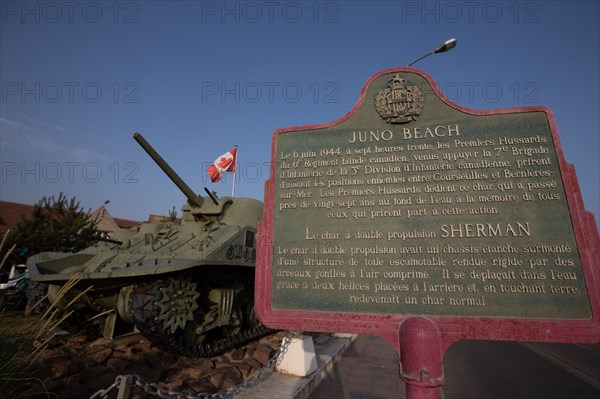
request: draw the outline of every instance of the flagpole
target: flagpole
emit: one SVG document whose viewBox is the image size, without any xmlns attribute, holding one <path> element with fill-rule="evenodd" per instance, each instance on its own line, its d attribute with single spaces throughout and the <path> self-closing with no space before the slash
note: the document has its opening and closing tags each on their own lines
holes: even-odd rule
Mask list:
<svg viewBox="0 0 600 399">
<path fill-rule="evenodd" d="M 237 165 L 234 165 L 233 179 L 232 184 L 232 193 L 231 197 L 233 198 L 234 197 L 235 187 L 236 174 L 237 170 Z M 237 162 L 237 149 L 236 151 L 236 155 L 234 159 L 234 162 Z M 235 145 L 236 150 L 238 146 L 239 145 Z"/>
</svg>

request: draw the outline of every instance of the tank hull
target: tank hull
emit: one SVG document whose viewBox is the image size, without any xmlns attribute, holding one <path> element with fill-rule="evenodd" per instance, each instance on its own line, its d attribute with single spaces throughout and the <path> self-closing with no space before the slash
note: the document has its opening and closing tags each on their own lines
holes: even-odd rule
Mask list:
<svg viewBox="0 0 600 399">
<path fill-rule="evenodd" d="M 27 264 L 32 281 L 49 284 L 49 300 L 55 301 L 59 286 L 75 281 L 68 298 L 84 293 L 75 305 L 80 312 L 105 314 L 104 336 L 113 334 L 116 321 L 134 326 L 147 337 L 169 350 L 200 356 L 212 355 L 260 336 L 267 332 L 255 317 L 253 303 L 254 279 L 256 252 L 256 223 L 262 215 L 262 203 L 258 200 L 225 198 L 217 204 L 210 203 L 200 208 L 185 206 L 182 224 L 168 223 L 146 223 L 134 228 L 117 232 L 108 240 L 99 241 L 94 245 L 76 253 L 47 252 L 38 254 L 28 259 Z M 63 300 L 57 307 L 65 306 L 70 300 Z"/>
</svg>

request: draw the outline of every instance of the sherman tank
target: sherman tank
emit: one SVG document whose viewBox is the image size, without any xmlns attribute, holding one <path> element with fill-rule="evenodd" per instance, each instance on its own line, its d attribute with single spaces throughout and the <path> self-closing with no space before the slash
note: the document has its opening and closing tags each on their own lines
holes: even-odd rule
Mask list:
<svg viewBox="0 0 600 399">
<path fill-rule="evenodd" d="M 253 298 L 256 249 L 256 227 L 264 209 L 261 201 L 247 198 L 218 197 L 206 189 L 207 197 L 197 195 L 172 169 L 138 132 L 133 137 L 188 199 L 182 208 L 181 223 L 146 223 L 130 229 L 123 229 L 87 248 L 76 253 L 44 252 L 29 258 L 27 264 L 32 281 L 49 284 L 48 292 L 50 301 L 54 299 L 59 288 L 76 275 L 77 282 L 70 295 L 87 290 L 77 305 L 80 311 L 87 310 L 104 315 L 102 326 L 104 336 L 112 337 L 117 325 L 134 325 L 143 335 L 164 348 L 189 355 L 211 356 L 265 335 L 269 330 L 260 324 L 255 314 Z"/>
</svg>

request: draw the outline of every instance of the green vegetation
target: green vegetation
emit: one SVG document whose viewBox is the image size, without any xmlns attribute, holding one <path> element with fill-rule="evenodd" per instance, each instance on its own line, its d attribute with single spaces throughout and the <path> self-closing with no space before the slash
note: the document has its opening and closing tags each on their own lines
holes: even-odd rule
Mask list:
<svg viewBox="0 0 600 399">
<path fill-rule="evenodd" d="M 31 215 L 20 220 L 16 227 L 6 236 L 6 249 L 16 244 L 16 250 L 8 257 L 0 251 L 0 258 L 6 258 L 6 265 L 14 263 L 25 263 L 28 257 L 44 251 L 69 252 L 74 252 L 89 246 L 94 242 L 93 238 L 97 233 L 95 220 L 91 220 L 89 212 L 85 212 L 80 206 L 79 202 L 74 197 L 69 199 L 61 193 L 57 197 L 44 197 L 35 205 Z"/>
<path fill-rule="evenodd" d="M 80 292 L 72 289 L 80 279 L 75 274 L 66 284 L 58 289 L 53 302 L 41 315 L 33 316 L 16 315 L 0 308 L 0 399 L 41 397 L 54 398 L 54 394 L 47 392 L 41 381 L 35 377 L 36 371 L 33 367 L 37 358 L 57 339 L 61 326 L 73 312 L 76 304 L 88 290 Z M 58 197 L 44 197 L 35 205 L 31 216 L 22 219 L 13 230 L 6 233 L 0 242 L 0 271 L 6 271 L 13 264 L 26 262 L 27 257 L 46 251 L 67 252 L 80 250 L 92 244 L 97 233 L 95 220 L 91 220 L 89 213 L 82 210 L 75 198 L 67 199 L 61 192 Z M 34 307 L 47 300 L 47 296 L 43 296 Z"/>
<path fill-rule="evenodd" d="M 55 397 L 55 395 L 44 391 L 42 382 L 35 377 L 35 371 L 32 367 L 39 355 L 55 341 L 62 326 L 74 311 L 75 305 L 91 287 L 83 291 L 74 293 L 72 289 L 80 280 L 78 275 L 74 275 L 67 283 L 58 290 L 55 299 L 41 316 L 17 316 L 13 314 L 0 314 L 0 398 L 16 398 L 39 397 Z"/>
</svg>

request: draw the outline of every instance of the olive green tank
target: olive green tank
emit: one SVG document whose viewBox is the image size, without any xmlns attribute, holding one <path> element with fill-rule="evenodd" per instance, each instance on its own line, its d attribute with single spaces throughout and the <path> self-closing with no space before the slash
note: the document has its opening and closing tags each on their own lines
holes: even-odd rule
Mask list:
<svg viewBox="0 0 600 399">
<path fill-rule="evenodd" d="M 207 190 L 208 197 L 197 196 L 138 133 L 133 137 L 171 179 L 187 198 L 182 210 L 181 223 L 145 223 L 135 228 L 118 230 L 111 237 L 77 253 L 44 252 L 29 258 L 27 264 L 32 281 L 49 284 L 49 297 L 52 302 L 59 288 L 76 274 L 78 281 L 73 292 L 79 292 L 91 286 L 77 306 L 100 314 L 104 313 L 103 331 L 105 336 L 112 337 L 116 325 L 127 323 L 134 326 L 149 339 L 167 349 L 198 356 L 210 356 L 260 337 L 268 331 L 256 318 L 253 302 L 256 249 L 256 227 L 263 210 L 262 202 L 253 199 L 225 197 L 218 198 Z"/>
</svg>

